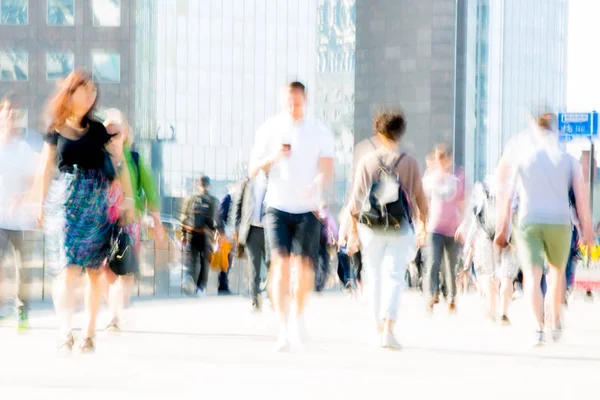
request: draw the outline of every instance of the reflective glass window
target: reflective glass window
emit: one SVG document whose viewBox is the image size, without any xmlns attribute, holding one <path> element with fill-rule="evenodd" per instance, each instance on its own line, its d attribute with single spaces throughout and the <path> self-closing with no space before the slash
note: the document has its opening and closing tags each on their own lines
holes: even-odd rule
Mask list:
<svg viewBox="0 0 600 400">
<path fill-rule="evenodd" d="M 46 55 L 46 77 L 48 81 L 51 81 L 61 79 L 65 77 L 74 70 L 74 54 L 71 52 L 48 52 Z"/>
<path fill-rule="evenodd" d="M 54 26 L 74 26 L 75 19 L 74 16 L 74 0 L 47 0 L 47 24 Z"/>
<path fill-rule="evenodd" d="M 121 0 L 92 0 L 93 12 L 93 25 L 100 27 L 117 27 L 121 25 Z"/>
<path fill-rule="evenodd" d="M 28 25 L 28 0 L 0 0 L 0 24 L 9 25 Z"/>
<path fill-rule="evenodd" d="M 28 54 L 26 51 L 6 50 L 0 50 L 0 81 L 28 81 Z"/>
<path fill-rule="evenodd" d="M 100 83 L 120 83 L 120 54 L 115 52 L 108 52 L 98 51 L 92 53 L 92 72 L 94 81 Z"/>
</svg>

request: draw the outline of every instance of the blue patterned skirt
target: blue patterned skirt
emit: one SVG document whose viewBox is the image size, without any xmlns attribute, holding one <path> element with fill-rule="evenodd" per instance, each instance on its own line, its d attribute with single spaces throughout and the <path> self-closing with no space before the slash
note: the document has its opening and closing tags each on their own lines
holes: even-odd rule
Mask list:
<svg viewBox="0 0 600 400">
<path fill-rule="evenodd" d="M 46 263 L 48 271 L 53 274 L 59 274 L 66 266 L 78 266 L 84 270 L 88 268 L 96 269 L 100 267 L 109 255 L 112 227 L 108 217 L 108 196 L 109 182 L 103 173 L 97 170 L 83 170 L 75 168 L 73 172 L 61 172 L 60 177 L 51 184 L 44 208 L 44 229 L 46 245 Z"/>
</svg>

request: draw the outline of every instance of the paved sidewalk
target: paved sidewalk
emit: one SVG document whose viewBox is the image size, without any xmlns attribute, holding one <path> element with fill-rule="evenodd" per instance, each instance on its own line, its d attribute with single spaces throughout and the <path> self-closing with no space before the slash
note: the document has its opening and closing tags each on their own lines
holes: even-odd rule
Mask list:
<svg viewBox="0 0 600 400">
<path fill-rule="evenodd" d="M 600 304 L 576 300 L 567 313 L 565 338 L 561 343 L 533 349 L 524 301 L 518 300 L 511 306 L 513 326 L 501 327 L 484 320 L 481 299 L 474 296 L 461 298 L 457 315 L 451 315 L 441 306 L 431 318 L 424 315 L 424 300 L 417 293 L 406 293 L 397 330 L 405 349 L 400 352 L 383 351 L 368 344 L 370 321 L 365 301 L 334 294 L 312 298 L 307 313 L 312 342 L 306 349 L 280 355 L 272 351 L 276 325 L 272 311 L 257 315 L 249 314 L 249 301 L 240 297 L 143 301 L 135 304 L 121 334 L 98 333 L 96 354 L 61 358 L 56 355 L 56 320 L 49 308 L 32 311 L 31 319 L 32 331 L 19 335 L 9 326 L 0 327 L 0 399 L 52 399 L 169 399 L 181 394 L 198 398 L 241 399 L 301 398 L 306 399 L 336 398 L 363 399 L 374 397 L 417 399 L 459 398 L 464 399 L 569 399 L 579 395 L 594 398 L 600 395 Z M 75 326 L 81 326 L 84 317 L 78 314 Z M 100 324 L 107 322 L 103 313 Z"/>
</svg>

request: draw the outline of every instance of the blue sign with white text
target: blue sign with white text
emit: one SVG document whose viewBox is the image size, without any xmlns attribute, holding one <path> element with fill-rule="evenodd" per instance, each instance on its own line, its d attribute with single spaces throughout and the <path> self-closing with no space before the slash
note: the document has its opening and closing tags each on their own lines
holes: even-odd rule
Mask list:
<svg viewBox="0 0 600 400">
<path fill-rule="evenodd" d="M 558 129 L 561 134 L 567 136 L 590 136 L 598 134 L 598 113 L 594 111 L 590 113 L 560 113 L 558 116 Z"/>
</svg>

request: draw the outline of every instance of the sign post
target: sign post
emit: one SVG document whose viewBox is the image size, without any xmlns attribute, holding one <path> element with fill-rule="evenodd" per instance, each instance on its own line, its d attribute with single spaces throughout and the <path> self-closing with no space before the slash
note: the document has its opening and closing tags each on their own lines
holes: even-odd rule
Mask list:
<svg viewBox="0 0 600 400">
<path fill-rule="evenodd" d="M 595 167 L 595 147 L 594 140 L 598 133 L 598 113 L 594 111 L 587 113 L 560 113 L 558 116 L 558 127 L 562 140 L 567 141 L 577 137 L 582 138 L 589 138 L 590 142 L 589 177 L 589 182 L 590 188 L 589 192 L 590 200 L 590 206 L 593 213 L 593 186 Z"/>
</svg>

